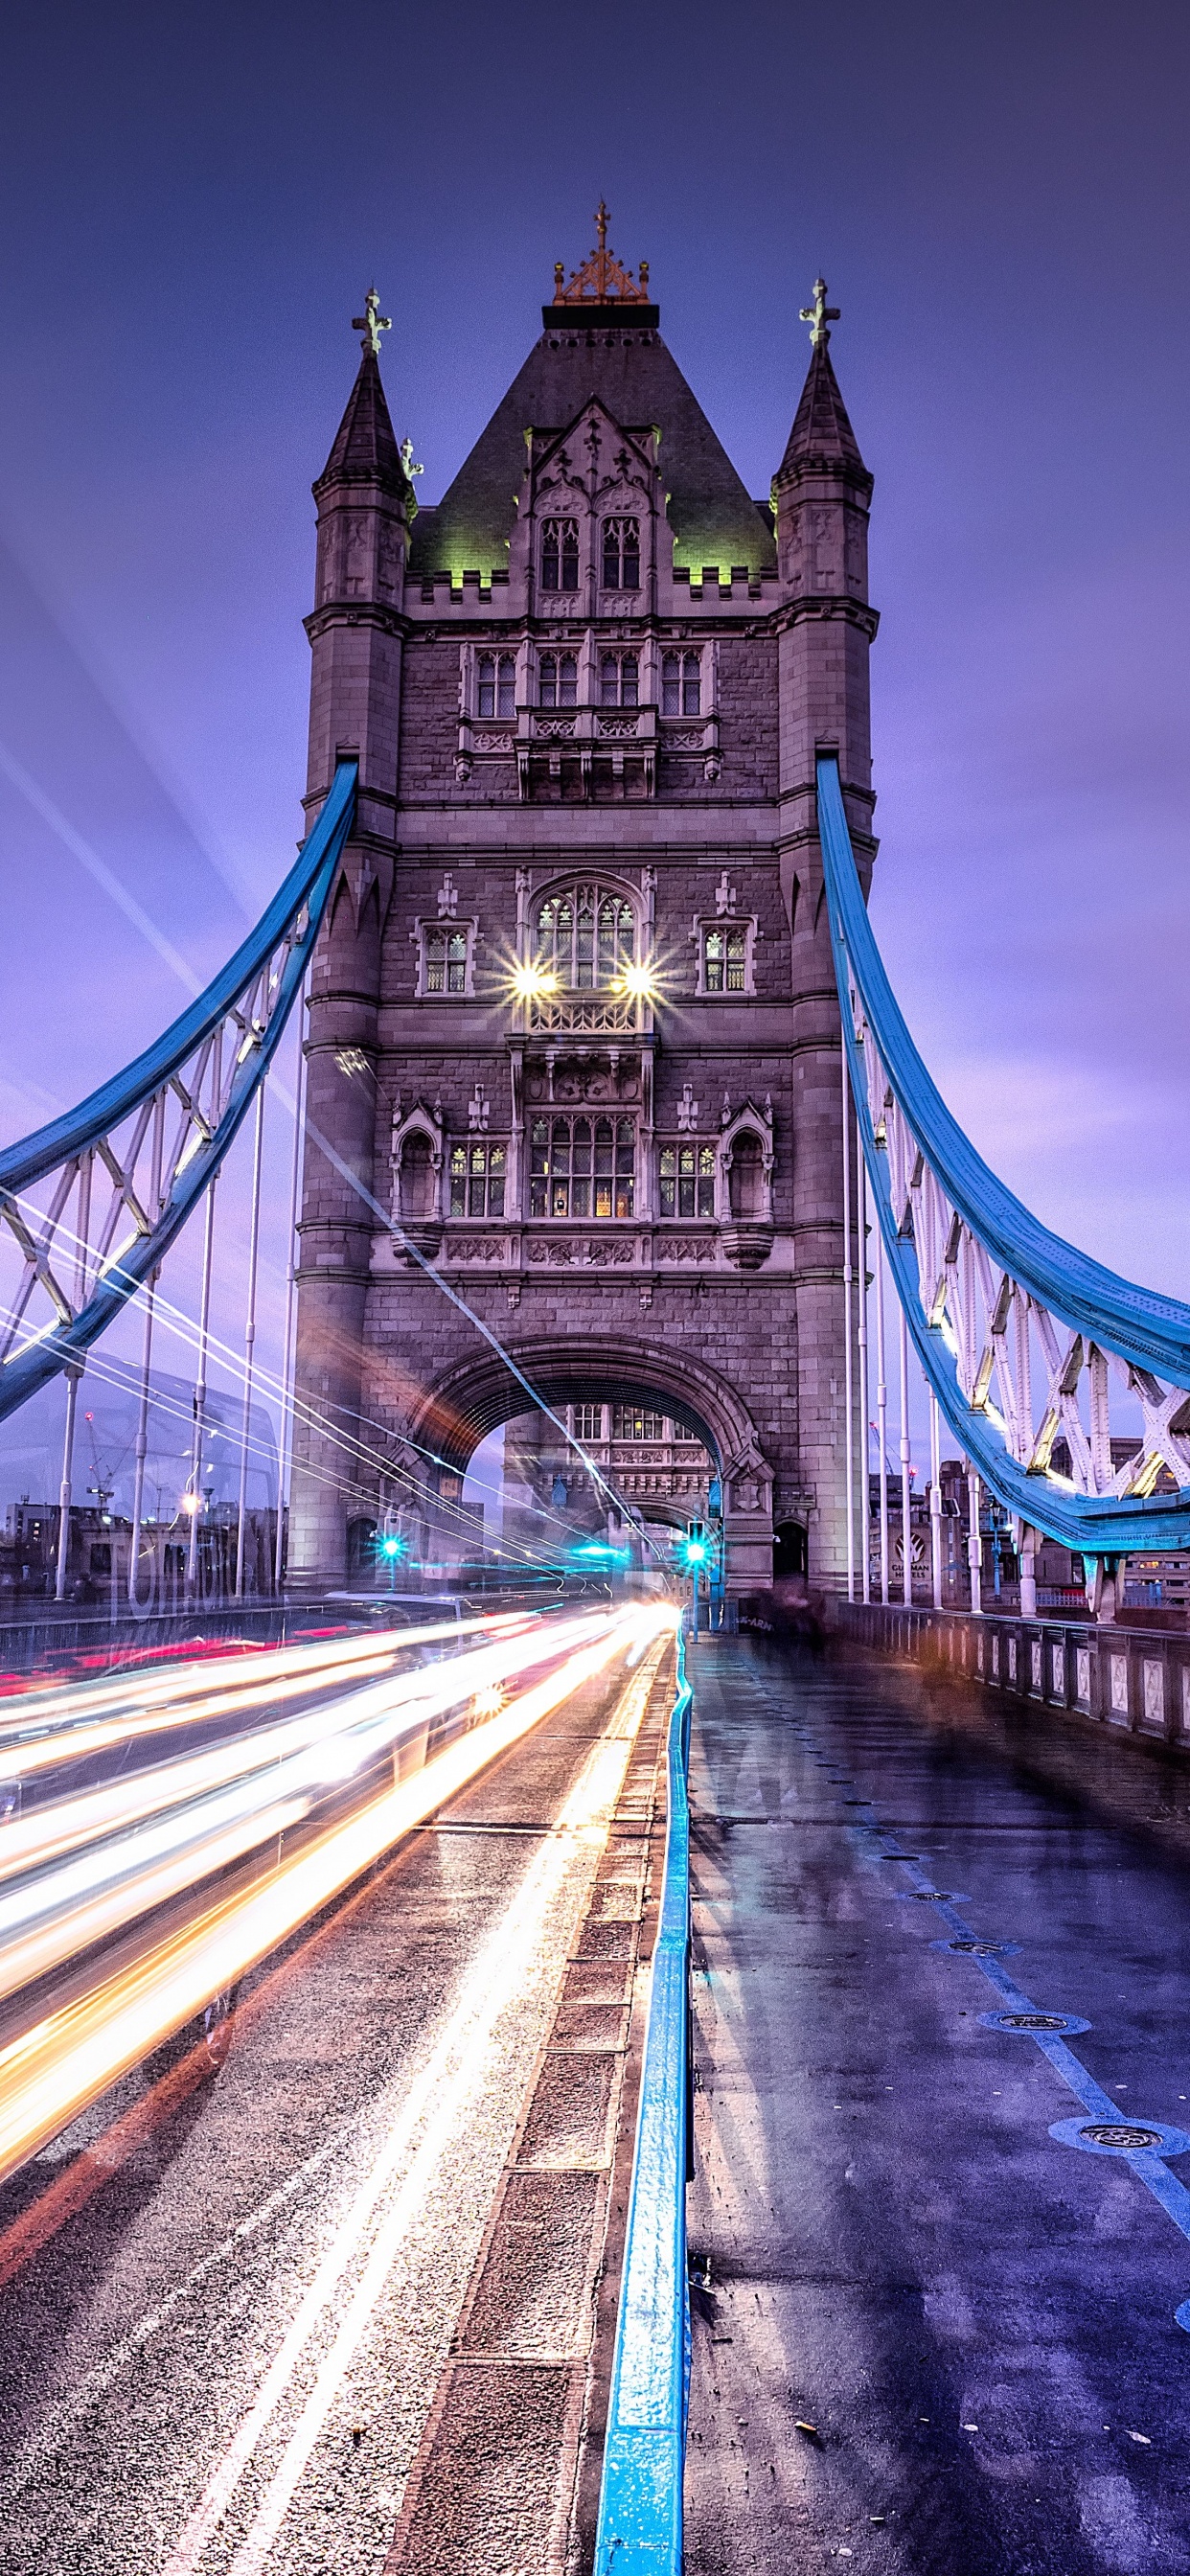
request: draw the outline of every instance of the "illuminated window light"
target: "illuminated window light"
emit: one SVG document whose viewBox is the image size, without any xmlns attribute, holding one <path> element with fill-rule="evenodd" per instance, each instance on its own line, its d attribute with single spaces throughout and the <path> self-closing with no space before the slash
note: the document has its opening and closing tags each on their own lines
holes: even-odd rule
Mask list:
<svg viewBox="0 0 1190 2576">
<path fill-rule="evenodd" d="M 515 968 L 512 977 L 512 990 L 515 998 L 523 1002 L 542 997 L 558 990 L 558 976 L 552 971 L 541 967 L 534 963 L 526 963 Z"/>
</svg>

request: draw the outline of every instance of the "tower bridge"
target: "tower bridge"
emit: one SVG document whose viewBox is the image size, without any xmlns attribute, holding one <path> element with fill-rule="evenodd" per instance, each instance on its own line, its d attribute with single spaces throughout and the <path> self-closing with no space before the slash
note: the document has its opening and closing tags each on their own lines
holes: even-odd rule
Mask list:
<svg viewBox="0 0 1190 2576">
<path fill-rule="evenodd" d="M 973 1152 L 909 1039 L 872 933 L 866 533 L 872 486 L 833 371 L 826 283 L 805 307 L 811 362 L 769 496 L 749 496 L 665 346 L 647 269 L 622 266 L 599 208 L 596 247 L 543 307 L 541 337 L 443 498 L 419 507 L 413 444 L 397 440 L 379 368 L 387 321 L 368 292 L 355 385 L 319 481 L 306 840 L 256 931 L 161 1039 L 71 1113 L 0 1154 L 0 1422 L 64 1390 L 61 1494 L 28 1504 L 55 1601 L 5 1630 L 0 1729 L 0 2404 L 10 2431 L 4 2562 L 19 2576 L 127 2563 L 176 2576 L 369 2566 L 403 2576 L 656 2576 L 820 2565 L 1105 2576 L 1186 2557 L 1180 2423 L 1190 2323 L 1186 1828 L 1190 1631 L 1151 1591 L 1190 1554 L 1190 1307 L 1113 1275 L 1040 1225 Z M 102 1548 L 111 1604 L 68 1621 L 79 1395 L 114 1387 L 132 1433 Z M 280 1371 L 260 1362 L 256 1306 L 266 1097 L 289 1115 L 288 1298 Z M 528 1414 L 520 1535 L 483 1568 L 462 1481 L 488 1435 Z M 582 1575 L 543 1607 L 528 1578 L 604 1510 L 652 1550 L 623 1583 Z M 238 1151 L 248 1184 L 243 1341 L 214 1331 L 222 1178 Z M 192 1223 L 202 1252 L 192 1317 L 172 1289 L 172 1248 Z M 912 1374 L 924 1381 L 930 1471 L 913 1492 Z M 166 1332 L 190 1343 L 193 1398 L 159 1364 Z M 280 1071 L 285 1028 L 303 1031 L 296 1097 Z"/>
</svg>

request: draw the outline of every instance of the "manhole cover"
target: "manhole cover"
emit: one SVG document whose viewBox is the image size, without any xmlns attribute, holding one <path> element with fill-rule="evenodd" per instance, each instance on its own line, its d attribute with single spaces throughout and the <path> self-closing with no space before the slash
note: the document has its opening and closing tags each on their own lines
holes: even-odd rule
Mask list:
<svg viewBox="0 0 1190 2576">
<path fill-rule="evenodd" d="M 1165 2123 L 1116 2120 L 1089 2121 L 1082 2117 L 1054 2123 L 1048 2133 L 1057 2142 L 1097 2155 L 1127 2155 L 1153 2150 L 1164 2159 L 1190 2153 L 1190 2137 L 1183 2131 Z"/>
<path fill-rule="evenodd" d="M 981 2025 L 988 2028 L 1028 2034 L 1043 2033 L 1073 2035 L 1085 2033 L 1091 2026 L 1086 2020 L 1075 2016 L 1026 2011 L 988 2013 L 980 2016 Z"/>
<path fill-rule="evenodd" d="M 1163 2138 L 1163 2131 L 1130 2124 L 1114 2123 L 1096 2123 L 1083 2126 L 1081 2134 L 1090 2144 L 1118 2150 L 1132 2151 L 1160 2146 Z"/>
</svg>

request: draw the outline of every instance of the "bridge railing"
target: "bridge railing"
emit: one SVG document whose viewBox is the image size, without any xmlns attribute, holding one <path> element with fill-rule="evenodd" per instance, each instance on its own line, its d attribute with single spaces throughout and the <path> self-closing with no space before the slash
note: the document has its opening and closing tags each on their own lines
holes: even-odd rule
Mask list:
<svg viewBox="0 0 1190 2576">
<path fill-rule="evenodd" d="M 839 1601 L 831 1614 L 840 1634 L 861 1645 L 991 1687 L 1039 1708 L 1066 1710 L 1124 1732 L 1161 1740 L 1190 1751 L 1190 1634 L 1051 1616 L 1035 1620 L 993 1613 L 973 1615 L 960 1610 Z"/>
<path fill-rule="evenodd" d="M 848 829 L 836 757 L 817 764 L 818 810 L 827 903 L 843 1025 L 846 1077 L 862 1154 L 858 1203 L 861 1248 L 865 1240 L 864 1199 L 871 1199 L 879 1248 L 929 1390 L 974 1473 L 1024 1530 L 1043 1532 L 1099 1567 L 1132 1553 L 1185 1548 L 1190 1541 L 1190 1306 L 1122 1279 L 1046 1229 L 984 1163 L 945 1105 L 914 1046 L 890 986 L 868 918 Z"/>
<path fill-rule="evenodd" d="M 682 2561 L 683 2481 L 689 2377 L 690 2327 L 685 2194 L 690 2171 L 689 1866 L 688 1754 L 691 1693 L 678 1636 L 678 1691 L 670 1717 L 667 1752 L 668 1822 L 659 1922 L 654 1950 L 594 2558 L 597 2576 L 679 2576 Z"/>
</svg>

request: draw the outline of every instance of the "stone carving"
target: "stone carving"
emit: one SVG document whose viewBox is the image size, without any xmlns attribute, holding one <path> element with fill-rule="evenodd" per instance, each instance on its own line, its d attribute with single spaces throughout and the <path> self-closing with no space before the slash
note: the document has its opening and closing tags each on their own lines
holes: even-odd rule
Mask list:
<svg viewBox="0 0 1190 2576">
<path fill-rule="evenodd" d="M 692 751 L 701 751 L 704 743 L 704 732 L 701 726 L 696 729 L 678 729 L 666 727 L 663 737 L 663 747 L 669 750 Z"/>
<path fill-rule="evenodd" d="M 468 1103 L 468 1113 L 469 1131 L 473 1133 L 486 1133 L 489 1125 L 490 1105 L 482 1082 L 477 1080 L 473 1094 Z"/>
<path fill-rule="evenodd" d="M 762 1507 L 761 1489 L 756 1479 L 751 1476 L 746 1476 L 735 1482 L 733 1498 L 736 1510 L 746 1513 L 758 1513 Z"/>
<path fill-rule="evenodd" d="M 693 1133 L 697 1131 L 700 1107 L 700 1102 L 694 1098 L 691 1084 L 688 1080 L 684 1085 L 682 1096 L 677 1108 L 677 1120 L 679 1133 Z"/>
<path fill-rule="evenodd" d="M 494 732 L 477 728 L 475 740 L 476 750 L 482 753 L 497 754 L 511 753 L 516 748 L 516 736 L 508 731 Z"/>
<path fill-rule="evenodd" d="M 547 1241 L 537 1239 L 528 1244 L 528 1259 L 535 1266 L 569 1267 L 573 1257 L 573 1248 L 567 1240 Z"/>
<path fill-rule="evenodd" d="M 663 1261 L 688 1262 L 712 1257 L 714 1247 L 712 1237 L 672 1237 L 663 1235 L 658 1237 L 655 1247 L 656 1257 Z"/>
<path fill-rule="evenodd" d="M 466 753 L 460 753 L 455 756 L 454 763 L 454 770 L 457 784 L 462 785 L 468 784 L 472 773 L 472 760 Z"/>
<path fill-rule="evenodd" d="M 635 716 L 621 715 L 606 715 L 600 714 L 598 718 L 599 734 L 606 738 L 621 738 L 636 737 L 639 729 L 639 718 Z"/>
<path fill-rule="evenodd" d="M 718 917 L 734 916 L 736 909 L 736 892 L 729 884 L 728 874 L 725 868 L 716 886 L 716 913 Z"/>
<path fill-rule="evenodd" d="M 709 784 L 715 784 L 720 777 L 722 764 L 718 753 L 711 753 L 705 759 L 703 764 L 705 781 Z"/>
<path fill-rule="evenodd" d="M 439 919 L 455 919 L 457 915 L 458 892 L 451 875 L 448 871 L 437 893 L 437 910 Z"/>
<path fill-rule="evenodd" d="M 619 1238 L 602 1238 L 585 1245 L 586 1261 L 593 1266 L 630 1266 L 634 1259 L 634 1246 L 632 1242 Z"/>
<path fill-rule="evenodd" d="M 456 1262 L 501 1263 L 505 1256 L 505 1243 L 503 1239 L 487 1238 L 451 1237 L 451 1257 Z"/>
<path fill-rule="evenodd" d="M 567 1267 L 631 1267 L 635 1259 L 635 1245 L 633 1239 L 608 1234 L 592 1241 L 582 1242 L 567 1238 L 556 1239 L 542 1238 L 531 1239 L 527 1246 L 527 1260 L 534 1266 Z"/>
</svg>

